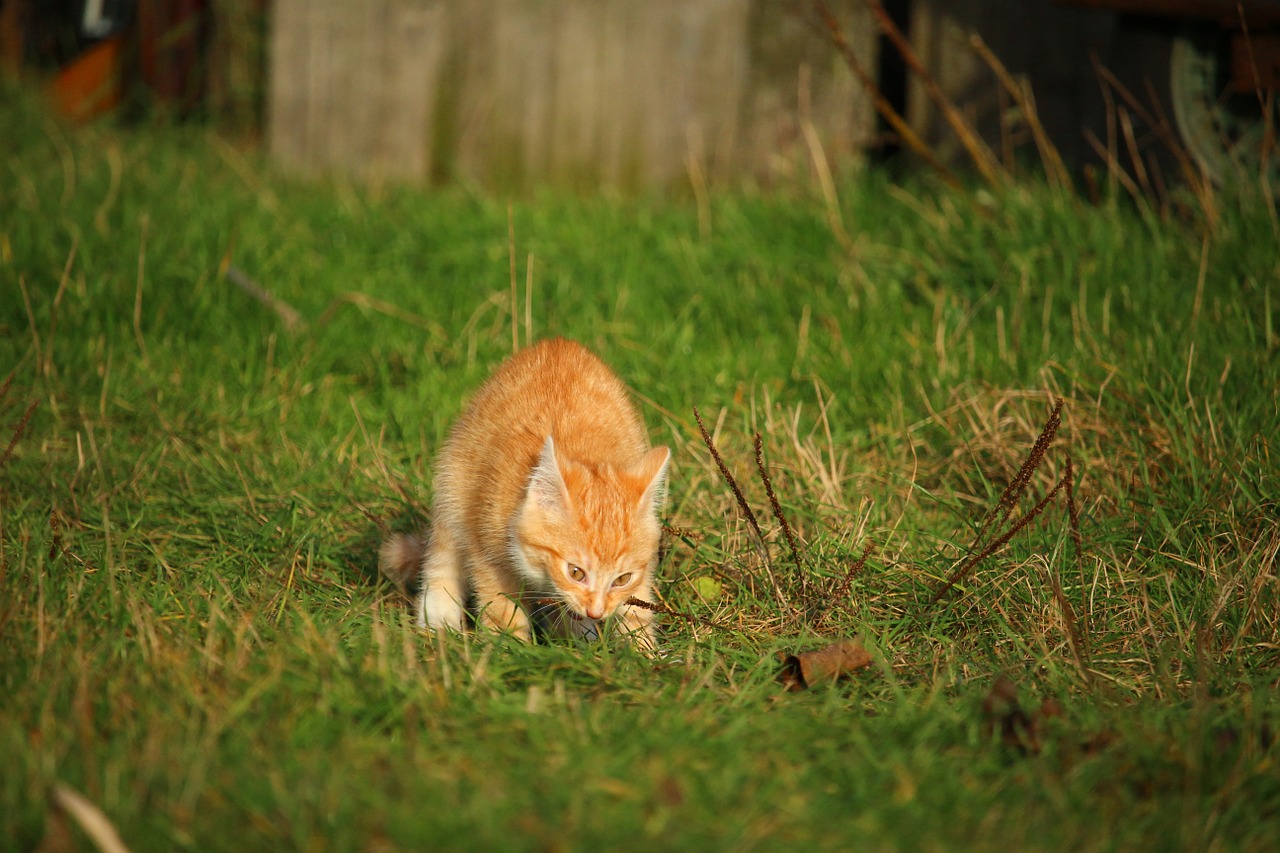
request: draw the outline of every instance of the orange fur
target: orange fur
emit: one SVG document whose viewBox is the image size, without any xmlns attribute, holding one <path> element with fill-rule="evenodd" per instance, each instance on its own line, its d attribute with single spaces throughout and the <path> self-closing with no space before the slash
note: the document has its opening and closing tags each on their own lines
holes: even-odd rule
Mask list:
<svg viewBox="0 0 1280 853">
<path fill-rule="evenodd" d="M 392 537 L 383 547 L 383 569 L 391 575 L 420 554 L 422 586 L 417 600 L 420 626 L 462 629 L 465 603 L 471 598 L 479 625 L 531 638 L 530 616 L 546 598 L 558 601 L 545 622 L 552 630 L 584 636 L 595 635 L 603 619 L 644 647 L 653 647 L 651 612 L 625 604 L 630 596 L 650 600 L 661 527 L 657 515 L 664 495 L 669 449 L 648 447 L 643 422 L 621 380 L 585 348 L 569 340 L 551 339 L 521 351 L 505 362 L 477 393 L 450 434 L 436 465 L 431 537 L 424 551 L 412 538 Z"/>
</svg>

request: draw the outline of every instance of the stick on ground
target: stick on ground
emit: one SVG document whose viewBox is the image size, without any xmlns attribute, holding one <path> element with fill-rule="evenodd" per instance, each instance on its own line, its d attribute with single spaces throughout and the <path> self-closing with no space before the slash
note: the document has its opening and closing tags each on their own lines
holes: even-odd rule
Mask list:
<svg viewBox="0 0 1280 853">
<path fill-rule="evenodd" d="M 287 330 L 292 331 L 305 325 L 302 315 L 289 304 L 277 298 L 234 265 L 226 262 L 224 272 L 226 279 L 256 300 L 271 309 L 283 322 Z"/>
<path fill-rule="evenodd" d="M 102 810 L 78 792 L 65 784 L 59 783 L 54 786 L 51 795 L 54 804 L 72 819 L 102 853 L 128 853 L 129 848 L 125 845 L 115 828 Z"/>
</svg>

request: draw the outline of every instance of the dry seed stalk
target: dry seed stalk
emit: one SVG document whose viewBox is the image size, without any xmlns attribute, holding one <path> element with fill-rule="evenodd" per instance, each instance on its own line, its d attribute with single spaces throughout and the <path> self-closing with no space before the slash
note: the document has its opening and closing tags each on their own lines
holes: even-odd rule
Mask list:
<svg viewBox="0 0 1280 853">
<path fill-rule="evenodd" d="M 631 596 L 626 602 L 627 605 L 637 607 L 662 615 L 675 617 L 685 621 L 720 631 L 730 631 L 728 627 L 704 618 L 672 609 L 664 605 L 651 602 Z M 545 597 L 536 599 L 532 602 L 540 607 L 547 606 L 563 606 L 564 602 L 558 598 Z"/>
<path fill-rule="evenodd" d="M 1057 573 L 1050 570 L 1051 589 L 1055 600 L 1065 620 L 1070 647 L 1077 666 L 1086 679 L 1090 679 L 1090 673 L 1088 665 L 1087 650 L 1085 649 L 1074 610 L 1066 596 Z"/>
<path fill-rule="evenodd" d="M 1109 178 L 1122 186 L 1139 203 L 1156 201 L 1142 195 L 1135 180 L 1120 163 L 1115 151 L 1117 118 L 1126 115 L 1126 108 L 1151 130 L 1176 161 L 1180 175 L 1199 202 L 1211 228 L 1216 224 L 1217 216 L 1212 187 L 1179 139 L 1157 96 L 1148 88 L 1151 110 L 1146 107 L 1112 71 L 1101 64 L 1095 55 L 1091 59 L 1105 101 L 1108 127 L 1108 144 L 1104 146 L 1091 131 L 1086 131 L 1086 139 L 1107 165 Z M 1167 197 L 1159 211 L 1167 214 Z M 1124 105 L 1116 103 L 1114 95 L 1118 95 Z"/>
<path fill-rule="evenodd" d="M 759 525 L 736 480 L 728 469 L 704 424 L 697 406 L 693 406 L 693 413 L 702 438 L 718 468 L 722 476 L 730 488 L 744 517 L 757 536 L 761 536 Z"/>
<path fill-rule="evenodd" d="M 28 405 L 24 413 L 19 420 L 17 425 L 14 429 L 12 436 L 4 452 L 0 457 L 0 466 L 3 466 L 9 459 L 13 451 L 24 432 L 32 415 L 37 407 L 37 401 L 32 400 Z M 6 381 L 5 390 L 7 390 L 8 384 Z"/>
<path fill-rule="evenodd" d="M 930 601 L 934 605 L 971 572 L 974 567 L 997 551 L 1039 515 L 1063 487 L 1064 481 L 1060 480 L 1047 495 L 1036 504 L 1030 511 L 1015 522 L 1010 529 L 995 539 L 978 553 L 965 562 L 942 586 Z"/>
<path fill-rule="evenodd" d="M 1015 522 L 1009 530 L 989 543 L 983 544 L 997 516 L 1000 516 L 999 527 L 1004 525 L 1021 497 L 1049 447 L 1061 422 L 1061 411 L 1065 401 L 1058 399 L 1026 459 L 1003 493 L 998 503 L 987 516 L 979 532 L 970 547 L 971 557 L 958 569 L 951 576 L 934 595 L 930 604 L 935 604 L 973 569 L 979 563 L 1006 543 L 1040 513 L 1052 498 L 1067 484 L 1070 473 L 1057 483 L 1045 498 L 1040 501 L 1032 510 Z"/>
<path fill-rule="evenodd" d="M 693 530 L 668 523 L 663 523 L 662 528 L 663 532 L 668 535 L 674 537 L 679 538 L 687 543 L 692 545 L 694 539 L 699 541 L 704 537 L 698 532 Z"/>
<path fill-rule="evenodd" d="M 774 517 L 779 523 L 791 553 L 803 595 L 803 591 L 805 587 L 805 574 L 803 568 L 802 559 L 793 529 L 785 515 L 775 492 L 763 458 L 762 438 L 761 433 L 757 431 L 754 435 L 753 441 L 757 468 L 771 506 Z"/>
<path fill-rule="evenodd" d="M 51 540 L 48 558 L 51 561 L 57 557 L 59 553 L 63 552 L 64 548 L 61 536 L 57 509 L 51 511 L 49 520 L 51 531 Z"/>
<path fill-rule="evenodd" d="M 286 330 L 290 332 L 304 328 L 307 324 L 305 319 L 299 311 L 288 303 L 274 295 L 245 272 L 232 264 L 229 253 L 223 259 L 221 272 L 224 278 L 246 294 L 274 312 L 283 323 Z"/>
<path fill-rule="evenodd" d="M 1055 600 L 1061 611 L 1066 624 L 1068 638 L 1074 659 L 1085 680 L 1091 682 L 1092 677 L 1089 665 L 1089 654 L 1085 639 L 1088 630 L 1087 619 L 1077 619 L 1075 611 L 1063 590 L 1059 576 L 1051 571 L 1051 585 Z M 1067 497 L 1069 522 L 1077 565 L 1081 578 L 1081 588 L 1084 589 L 1081 538 L 1078 523 L 1078 512 L 1074 498 L 1074 475 L 1071 457 L 1066 457 L 1065 472 L 1061 482 L 1064 484 Z M 1087 597 L 1082 594 L 1082 602 L 1087 602 Z"/>
<path fill-rule="evenodd" d="M 773 571 L 767 547 L 759 524 L 736 480 L 728 469 L 704 424 L 698 408 L 694 406 L 693 413 L 702 438 L 713 458 L 723 478 L 729 486 L 747 523 L 753 542 L 767 575 L 779 605 L 787 607 L 787 602 Z"/>
<path fill-rule="evenodd" d="M 843 606 L 846 604 L 852 583 L 862 571 L 868 559 L 876 550 L 875 542 L 869 541 L 858 559 L 851 563 L 844 576 L 832 595 L 831 600 Z M 817 628 L 822 625 L 831 610 L 823 610 L 817 621 Z"/>
<path fill-rule="evenodd" d="M 730 630 L 729 628 L 707 619 L 678 611 L 672 609 L 663 605 L 650 602 L 634 597 L 627 599 L 627 605 L 633 606 L 663 615 L 674 616 L 683 620 L 717 630 L 724 631 Z"/>
<path fill-rule="evenodd" d="M 1077 640 L 1080 644 L 1080 653 L 1086 665 L 1089 661 L 1088 648 L 1084 641 L 1090 634 L 1090 617 L 1088 596 L 1085 592 L 1086 586 L 1083 559 L 1083 543 L 1080 528 L 1079 510 L 1075 495 L 1074 471 L 1071 457 L 1067 455 L 1065 469 L 1066 489 L 1069 523 L 1073 544 L 1075 560 L 1081 588 L 1081 610 Z M 1089 671 L 1086 667 L 1086 678 Z"/>
<path fill-rule="evenodd" d="M 997 515 L 1001 515 L 999 525 L 1004 524 L 1024 492 L 1054 437 L 1061 422 L 1061 411 L 1065 401 L 1059 399 L 1055 405 L 1040 434 L 1037 438 L 1027 458 L 1006 488 L 998 504 L 987 516 L 979 533 L 970 546 L 970 551 L 978 549 L 984 541 Z"/>
<path fill-rule="evenodd" d="M 1075 499 L 1073 463 L 1068 455 L 1063 475 L 1046 496 L 1007 530 L 984 547 L 961 566 L 936 593 L 931 602 L 935 604 L 980 563 L 998 550 L 1039 515 L 1062 490 L 1066 492 L 1071 533 L 1083 590 L 1082 539 L 1079 528 L 1079 514 Z M 1003 510 L 1002 525 L 1022 493 L 1052 440 L 1059 424 L 1063 402 L 1059 400 L 1015 479 L 991 513 L 974 546 L 981 542 L 995 516 Z M 1086 681 L 1093 683 L 1089 662 L 1087 611 L 1079 620 L 1064 592 L 1059 577 L 1051 572 L 1050 579 L 1053 595 L 1065 621 L 1067 636 L 1075 662 Z"/>
<path fill-rule="evenodd" d="M 1006 67 L 990 49 L 978 33 L 971 33 L 969 37 L 970 47 L 990 68 L 1021 112 L 1032 134 L 1051 183 L 1071 191 L 1075 190 L 1070 173 L 1056 147 L 1049 138 L 1040 120 L 1028 86 L 1014 79 Z"/>
<path fill-rule="evenodd" d="M 1066 484 L 1069 518 L 1069 523 L 1078 564 L 1082 558 L 1083 543 L 1079 525 L 1079 512 L 1075 497 L 1073 467 L 1071 456 L 1067 456 L 1065 465 L 1067 485 Z"/>
</svg>

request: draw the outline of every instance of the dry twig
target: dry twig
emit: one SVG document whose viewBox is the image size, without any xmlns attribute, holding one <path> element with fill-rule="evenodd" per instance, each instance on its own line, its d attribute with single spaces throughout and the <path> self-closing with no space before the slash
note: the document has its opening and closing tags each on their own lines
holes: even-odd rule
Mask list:
<svg viewBox="0 0 1280 853">
<path fill-rule="evenodd" d="M 102 853 L 128 853 L 128 848 L 105 813 L 97 806 L 81 794 L 63 783 L 57 783 L 52 790 L 51 797 L 58 808 L 72 818 Z"/>
<path fill-rule="evenodd" d="M 224 260 L 223 271 L 225 278 L 245 293 L 272 310 L 282 321 L 288 331 L 293 331 L 307 325 L 299 311 L 286 302 L 276 297 L 231 263 L 229 258 Z"/>
</svg>

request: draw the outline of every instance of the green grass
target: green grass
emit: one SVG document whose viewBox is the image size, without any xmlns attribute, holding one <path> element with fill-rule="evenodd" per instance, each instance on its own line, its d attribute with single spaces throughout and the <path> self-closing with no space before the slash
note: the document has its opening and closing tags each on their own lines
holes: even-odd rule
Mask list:
<svg viewBox="0 0 1280 853">
<path fill-rule="evenodd" d="M 0 474 L 0 847 L 29 850 L 43 838 L 90 844 L 48 796 L 62 782 L 96 802 L 133 849 L 977 849 L 1272 848 L 1280 833 L 1277 667 L 1280 662 L 1280 481 L 1273 442 L 1280 415 L 1280 229 L 1262 199 L 1219 197 L 1217 217 L 1164 218 L 1119 201 L 1094 207 L 1032 182 L 990 195 L 857 176 L 838 188 L 847 245 L 834 237 L 821 199 L 805 187 L 716 193 L 702 222 L 692 201 L 537 194 L 509 201 L 465 192 L 296 183 L 204 132 L 180 129 L 68 131 L 10 89 L 0 95 L 0 365 L 0 454 L 24 425 Z M 721 626 L 664 619 L 666 657 L 650 662 L 625 649 L 423 636 L 374 566 L 381 535 L 418 524 L 429 504 L 430 459 L 469 392 L 512 349 L 508 222 L 515 228 L 518 328 L 584 340 L 641 394 L 653 438 L 674 447 L 669 543 L 659 586 L 666 606 Z M 1061 499 L 936 605 L 929 602 L 1022 462 L 1056 398 L 1067 401 L 1058 437 L 1019 506 L 1025 512 L 1075 462 L 1084 548 L 1077 562 Z M 783 694 L 776 655 L 860 632 L 877 655 L 873 668 L 839 684 Z M 983 704 L 997 672 L 1011 675 L 1028 711 L 1051 695 L 1063 706 L 1029 754 L 1002 740 Z M 692 420 L 697 405 L 762 522 L 781 601 Z M 784 510 L 803 542 L 802 573 L 794 567 L 751 460 L 757 430 Z M 226 258 L 308 320 L 295 332 L 222 277 Z M 869 542 L 878 548 L 842 600 L 831 597 Z M 1067 636 L 1079 631 L 1088 667 L 1077 666 Z"/>
</svg>

